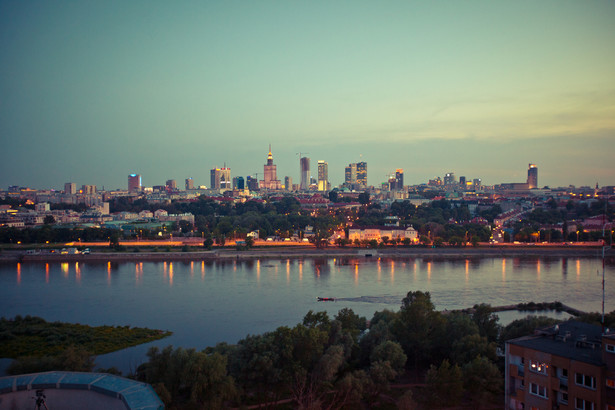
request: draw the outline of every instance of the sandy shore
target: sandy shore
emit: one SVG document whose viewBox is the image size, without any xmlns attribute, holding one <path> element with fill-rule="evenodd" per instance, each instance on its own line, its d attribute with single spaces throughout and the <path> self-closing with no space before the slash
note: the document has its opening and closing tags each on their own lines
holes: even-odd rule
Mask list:
<svg viewBox="0 0 615 410">
<path fill-rule="evenodd" d="M 82 254 L 73 255 L 63 254 L 27 254 L 22 251 L 3 251 L 0 255 L 0 262 L 73 262 L 170 261 L 215 260 L 267 258 L 271 259 L 304 258 L 329 258 L 333 257 L 358 258 L 374 257 L 407 258 L 450 258 L 517 257 L 601 257 L 602 248 L 594 246 L 563 246 L 559 247 L 525 246 L 508 246 L 448 248 L 394 247 L 383 249 L 369 249 L 349 247 L 331 247 L 324 249 L 319 249 L 312 247 L 292 247 L 255 248 L 245 251 L 238 251 L 232 248 L 215 249 L 210 251 L 180 252 L 94 252 L 86 255 Z M 607 256 L 611 260 L 615 259 L 615 251 L 612 249 L 607 252 Z"/>
</svg>

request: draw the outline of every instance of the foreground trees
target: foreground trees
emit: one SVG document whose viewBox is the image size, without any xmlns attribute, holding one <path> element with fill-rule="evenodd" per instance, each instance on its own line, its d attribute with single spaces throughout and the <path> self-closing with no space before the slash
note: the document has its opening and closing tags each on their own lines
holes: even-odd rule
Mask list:
<svg viewBox="0 0 615 410">
<path fill-rule="evenodd" d="M 161 351 L 153 347 L 148 354 L 149 362 L 141 366 L 138 373 L 141 379 L 153 384 L 170 409 L 183 402 L 197 407 L 216 408 L 257 405 L 271 409 L 284 402 L 297 409 L 333 409 L 382 406 L 385 402 L 412 409 L 417 403 L 425 407 L 458 404 L 463 398 L 467 403 L 471 396 L 482 402 L 496 399 L 501 391 L 501 375 L 495 363 L 495 341 L 490 340 L 494 316 L 488 306 L 482 306 L 472 315 L 460 312 L 445 314 L 436 311 L 428 293 L 411 292 L 404 298 L 399 312 L 385 311 L 375 313 L 367 331 L 365 318 L 359 317 L 350 309 L 342 309 L 331 319 L 326 312 L 308 312 L 301 323 L 291 328 L 285 326 L 264 334 L 247 336 L 235 345 L 221 344 L 201 352 L 168 347 Z M 409 369 L 413 374 L 424 375 L 425 387 L 417 392 L 390 388 L 397 378 L 406 375 Z"/>
</svg>

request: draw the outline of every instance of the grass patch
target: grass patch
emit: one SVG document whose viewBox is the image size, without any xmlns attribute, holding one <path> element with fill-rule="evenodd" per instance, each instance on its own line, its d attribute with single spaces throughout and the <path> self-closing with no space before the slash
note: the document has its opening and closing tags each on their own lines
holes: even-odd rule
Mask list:
<svg viewBox="0 0 615 410">
<path fill-rule="evenodd" d="M 70 346 L 79 346 L 94 355 L 99 355 L 164 338 L 170 336 L 173 332 L 152 329 L 126 326 L 92 326 L 59 322 L 48 322 L 41 318 L 29 316 L 22 317 L 18 315 L 13 319 L 0 318 L 0 358 L 17 358 L 23 356 L 32 356 L 37 357 L 58 355 Z"/>
</svg>

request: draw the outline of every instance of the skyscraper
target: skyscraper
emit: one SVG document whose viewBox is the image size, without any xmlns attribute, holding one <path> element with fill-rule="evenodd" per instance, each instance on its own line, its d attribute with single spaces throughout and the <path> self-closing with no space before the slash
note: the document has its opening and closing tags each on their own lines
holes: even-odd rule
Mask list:
<svg viewBox="0 0 615 410">
<path fill-rule="evenodd" d="M 221 168 L 215 168 L 211 170 L 210 175 L 210 180 L 211 184 L 210 189 L 220 190 L 221 192 L 231 189 L 231 169 L 226 167 Z"/>
<path fill-rule="evenodd" d="M 456 178 L 454 174 L 454 172 L 450 172 L 446 174 L 445 173 L 444 181 L 444 185 L 452 185 L 456 183 Z"/>
<path fill-rule="evenodd" d="M 243 177 L 242 176 L 238 176 L 238 177 L 233 178 L 233 189 L 240 190 L 244 190 L 245 188 L 245 181 Z"/>
<path fill-rule="evenodd" d="M 534 164 L 529 164 L 528 169 L 527 183 L 529 189 L 534 189 L 538 187 L 538 176 L 537 171 L 538 173 L 537 166 Z"/>
<path fill-rule="evenodd" d="M 328 172 L 328 163 L 323 160 L 319 160 L 318 163 L 318 190 L 321 191 L 328 191 L 329 189 Z"/>
<path fill-rule="evenodd" d="M 285 179 L 285 189 L 288 191 L 292 191 L 293 189 L 293 184 L 292 177 L 288 176 L 286 176 Z"/>
<path fill-rule="evenodd" d="M 128 177 L 128 191 L 131 192 L 140 192 L 142 188 L 141 177 L 141 175 L 137 174 L 130 174 Z"/>
<path fill-rule="evenodd" d="M 310 159 L 306 157 L 302 157 L 300 160 L 300 173 L 301 177 L 300 184 L 300 190 L 308 190 L 310 183 L 311 176 L 310 173 Z"/>
<path fill-rule="evenodd" d="M 258 189 L 258 181 L 257 179 L 253 177 L 248 175 L 245 182 L 247 187 L 250 191 L 257 191 Z"/>
<path fill-rule="evenodd" d="M 177 185 L 176 180 L 167 180 L 165 186 L 166 184 L 166 190 L 169 191 L 176 191 L 177 189 Z"/>
<path fill-rule="evenodd" d="M 403 169 L 396 169 L 395 178 L 395 190 L 402 191 L 404 188 L 404 173 Z"/>
<path fill-rule="evenodd" d="M 363 187 L 363 188 L 367 187 L 367 163 L 365 162 L 360 162 L 356 164 L 357 172 L 357 183 Z"/>
<path fill-rule="evenodd" d="M 260 183 L 260 188 L 268 190 L 281 190 L 281 181 L 277 179 L 277 166 L 273 162 L 273 158 L 271 150 L 271 146 L 269 146 L 269 151 L 266 165 L 264 165 L 264 179 Z"/>
<path fill-rule="evenodd" d="M 190 190 L 194 189 L 194 182 L 192 177 L 185 179 L 185 188 L 186 190 Z"/>
<path fill-rule="evenodd" d="M 356 163 L 352 163 L 345 167 L 345 184 L 348 185 L 356 184 L 357 180 L 357 165 Z"/>
</svg>

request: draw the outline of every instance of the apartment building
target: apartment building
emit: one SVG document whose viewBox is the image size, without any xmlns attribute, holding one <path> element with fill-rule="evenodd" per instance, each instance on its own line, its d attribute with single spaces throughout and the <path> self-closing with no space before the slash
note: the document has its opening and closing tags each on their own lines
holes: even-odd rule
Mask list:
<svg viewBox="0 0 615 410">
<path fill-rule="evenodd" d="M 555 326 L 539 330 L 532 335 L 511 340 L 506 343 L 505 358 L 506 362 L 505 375 L 505 409 L 544 409 L 615 410 L 615 332 L 605 329 L 604 334 L 600 326 L 574 321 L 567 321 Z"/>
</svg>

